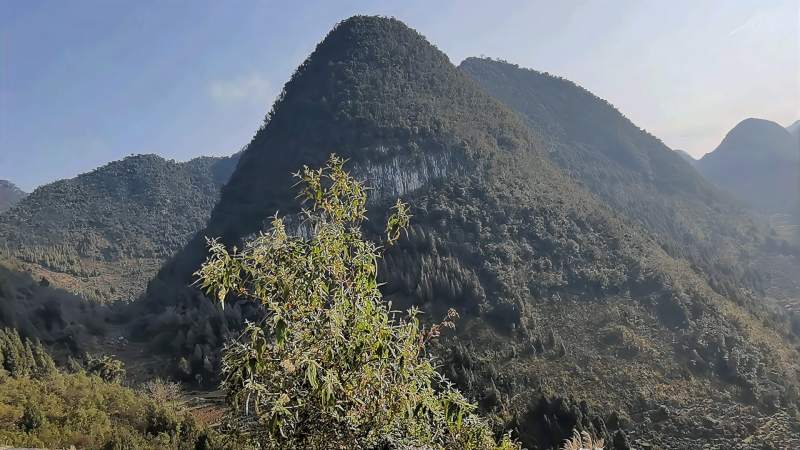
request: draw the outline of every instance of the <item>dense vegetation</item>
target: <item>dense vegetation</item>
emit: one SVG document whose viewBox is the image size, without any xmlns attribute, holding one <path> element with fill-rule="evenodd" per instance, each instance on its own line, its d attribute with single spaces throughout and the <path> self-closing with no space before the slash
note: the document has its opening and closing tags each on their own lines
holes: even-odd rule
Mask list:
<svg viewBox="0 0 800 450">
<path fill-rule="evenodd" d="M 238 157 L 222 158 L 198 158 L 185 163 L 168 161 L 154 155 L 139 155 L 117 161 L 72 179 L 58 181 L 39 188 L 10 211 L 0 216 L 0 252 L 25 263 L 26 269 L 46 278 L 52 284 L 91 299 L 105 301 L 134 298 L 143 291 L 146 283 L 164 262 L 185 244 L 196 231 L 202 228 L 219 196 L 220 189 L 235 168 Z"/>
<path fill-rule="evenodd" d="M 176 368 L 178 375 L 204 382 L 214 377 L 221 344 L 239 330 L 245 316 L 257 317 L 251 302 L 231 301 L 222 311 L 198 291 L 185 288 L 204 259 L 206 235 L 230 248 L 265 228 L 277 210 L 284 214 L 288 230 L 302 230 L 290 174 L 306 164 L 320 166 L 332 150 L 348 158 L 353 173 L 373 188 L 369 201 L 374 220 L 365 222 L 367 235 L 378 236 L 384 231 L 375 226 L 393 204 L 387 200 L 402 195 L 412 206 L 413 219 L 407 238 L 387 252 L 380 269 L 383 294 L 397 306 L 420 305 L 435 318 L 453 307 L 463 316 L 455 335 L 441 342 L 444 373 L 487 413 L 498 431 L 513 426 L 527 448 L 554 448 L 578 430 L 590 432 L 621 449 L 630 447 L 625 431 L 635 426 L 638 438 L 668 448 L 691 448 L 713 439 L 725 446 L 751 436 L 745 426 L 717 427 L 713 423 L 742 423 L 734 415 L 746 403 L 751 420 L 792 422 L 797 416 L 799 358 L 788 324 L 754 313 L 726 295 L 712 273 L 679 257 L 681 252 L 663 250 L 665 241 L 642 223 L 614 211 L 551 163 L 547 154 L 550 142 L 537 136 L 524 120 L 482 91 L 421 36 L 396 20 L 357 16 L 338 25 L 297 70 L 244 154 L 207 226 L 153 281 L 131 327 L 154 348 L 185 355 Z M 661 189 L 676 189 L 679 184 L 700 197 L 714 192 L 676 155 L 655 152 L 645 158 L 635 145 L 620 149 L 615 164 L 628 165 L 626 175 L 650 178 Z M 784 444 L 780 437 L 760 437 L 758 443 Z M 676 169 L 664 175 L 656 166 L 663 164 Z M 751 235 L 737 224 L 718 224 Z M 741 247 L 725 247 L 736 256 Z"/>
<path fill-rule="evenodd" d="M 0 213 L 4 212 L 12 207 L 25 197 L 26 194 L 15 185 L 7 180 L 0 180 Z"/>
<path fill-rule="evenodd" d="M 710 180 L 742 200 L 756 210 L 769 213 L 796 214 L 800 203 L 800 141 L 782 126 L 770 121 L 750 118 L 738 123 L 726 136 L 715 150 L 707 154 L 697 162 L 698 169 Z"/>
<path fill-rule="evenodd" d="M 106 308 L 86 301 L 70 293 L 54 288 L 44 279 L 35 279 L 23 271 L 18 262 L 0 260 L 0 326 L 13 328 L 26 336 L 34 337 L 46 344 L 51 352 L 60 356 L 79 356 L 90 348 L 86 344 L 105 334 L 109 312 Z"/>
<path fill-rule="evenodd" d="M 211 256 L 198 272 L 203 289 L 222 303 L 230 295 L 253 300 L 264 306 L 265 316 L 259 325 L 249 323 L 242 337 L 224 348 L 223 387 L 232 406 L 231 427 L 261 448 L 347 449 L 354 448 L 412 448 L 484 450 L 520 448 L 506 437 L 499 446 L 486 423 L 474 414 L 475 408 L 436 371 L 435 362 L 427 353 L 428 342 L 446 328 L 452 328 L 456 314 L 452 309 L 445 321 L 427 330 L 420 328 L 419 312 L 413 309 L 404 317 L 383 301 L 377 279 L 377 263 L 381 251 L 396 242 L 409 223 L 408 206 L 398 201 L 387 221 L 382 248 L 362 237 L 361 226 L 366 217 L 367 190 L 344 170 L 342 160 L 332 155 L 327 165 L 319 170 L 306 168 L 296 175 L 303 184 L 301 196 L 308 206 L 301 214 L 308 232 L 296 237 L 288 233 L 282 218 L 275 217 L 270 230 L 247 243 L 243 251 L 230 251 L 211 240 Z"/>
<path fill-rule="evenodd" d="M 571 176 L 632 222 L 642 224 L 670 255 L 689 260 L 718 293 L 743 299 L 749 295 L 746 289 L 764 289 L 763 278 L 749 263 L 762 249 L 766 236 L 760 225 L 727 196 L 714 188 L 676 152 L 671 151 L 660 140 L 639 128 L 607 102 L 570 81 L 505 62 L 490 59 L 468 58 L 459 67 L 489 93 L 518 112 L 528 125 L 546 145 L 548 157 Z"/>
<path fill-rule="evenodd" d="M 179 392 L 162 382 L 151 382 L 135 390 L 102 378 L 93 373 L 79 368 L 73 373 L 60 371 L 39 342 L 21 338 L 15 330 L 0 329 L 0 444 L 14 446 L 60 448 L 78 447 L 84 449 L 193 449 L 222 448 L 221 442 L 213 442 L 214 436 L 180 406 L 180 398 L 176 395 L 163 395 L 170 392 Z"/>
</svg>

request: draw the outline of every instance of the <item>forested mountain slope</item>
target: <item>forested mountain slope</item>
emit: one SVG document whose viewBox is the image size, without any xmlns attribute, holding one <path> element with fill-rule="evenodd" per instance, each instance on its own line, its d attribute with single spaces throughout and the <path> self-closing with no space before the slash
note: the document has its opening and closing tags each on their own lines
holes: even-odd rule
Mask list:
<svg viewBox="0 0 800 450">
<path fill-rule="evenodd" d="M 229 246 L 262 229 L 273 214 L 298 211 L 292 174 L 305 164 L 319 167 L 333 151 L 349 159 L 348 168 L 373 188 L 369 208 L 376 217 L 385 216 L 389 204 L 400 195 L 413 206 L 412 230 L 385 258 L 382 271 L 385 292 L 397 306 L 421 305 L 434 319 L 450 306 L 463 313 L 455 335 L 442 342 L 443 370 L 503 427 L 514 426 L 528 448 L 554 448 L 576 426 L 619 441 L 618 449 L 629 448 L 619 427 L 664 448 L 695 448 L 712 438 L 724 444 L 741 441 L 749 431 L 740 424 L 744 407 L 749 421 L 785 421 L 797 412 L 799 356 L 787 324 L 756 316 L 714 290 L 684 261 L 669 256 L 644 228 L 613 211 L 548 160 L 548 142 L 535 135 L 519 116 L 489 96 L 424 38 L 395 19 L 356 16 L 336 26 L 294 74 L 240 161 L 206 227 L 152 281 L 131 326 L 135 338 L 151 340 L 152 348 L 186 355 L 177 367 L 185 377 L 212 377 L 218 347 L 241 326 L 246 307 L 233 301 L 223 311 L 188 285 L 205 256 L 205 236 L 219 237 Z M 677 182 L 696 195 L 710 195 L 711 189 L 700 179 L 663 176 L 654 161 L 635 161 L 637 170 L 651 165 L 649 177 L 665 187 Z M 674 167 L 691 169 L 675 154 L 664 162 Z M 780 438 L 760 436 L 757 445 Z"/>
<path fill-rule="evenodd" d="M 537 136 L 545 143 L 548 157 L 576 180 L 629 219 L 646 227 L 669 254 L 689 260 L 719 293 L 731 296 L 745 296 L 742 287 L 763 289 L 759 272 L 748 269 L 751 259 L 760 251 L 766 235 L 746 212 L 726 195 L 714 187 L 687 163 L 691 158 L 668 148 L 658 139 L 635 125 L 606 101 L 568 80 L 496 60 L 475 58 L 467 58 L 459 67 L 489 93 L 519 113 Z"/>
<path fill-rule="evenodd" d="M 145 284 L 165 261 L 184 245 L 193 234 L 203 227 L 219 196 L 220 189 L 235 168 L 239 156 L 220 158 L 202 157 L 181 164 L 153 155 L 138 155 L 114 162 L 88 173 L 40 187 L 0 218 L 0 251 L 25 263 L 26 269 L 46 278 L 55 285 L 89 298 L 104 301 L 133 298 L 143 291 Z"/>
<path fill-rule="evenodd" d="M 26 193 L 21 190 L 14 184 L 6 180 L 0 180 L 0 214 L 13 206 L 25 197 Z"/>
<path fill-rule="evenodd" d="M 717 148 L 699 160 L 697 166 L 704 176 L 727 191 L 744 201 L 753 208 L 761 212 L 791 214 L 797 211 L 800 198 L 800 141 L 788 131 L 777 123 L 765 120 L 749 118 L 739 123 L 729 132 Z"/>
</svg>

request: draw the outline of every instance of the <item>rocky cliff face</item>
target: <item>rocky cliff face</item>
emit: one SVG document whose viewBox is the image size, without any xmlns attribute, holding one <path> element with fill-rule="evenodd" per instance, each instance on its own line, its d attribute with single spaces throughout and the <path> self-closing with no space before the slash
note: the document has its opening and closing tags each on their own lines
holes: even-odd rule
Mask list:
<svg viewBox="0 0 800 450">
<path fill-rule="evenodd" d="M 370 200 L 376 203 L 388 200 L 399 198 L 411 193 L 438 179 L 463 176 L 461 164 L 464 160 L 457 155 L 450 152 L 440 152 L 422 153 L 413 158 L 407 158 L 400 149 L 390 150 L 384 147 L 376 148 L 376 154 L 393 155 L 374 162 L 366 162 L 354 168 L 355 174 L 360 179 L 364 180 L 374 190 Z"/>
</svg>

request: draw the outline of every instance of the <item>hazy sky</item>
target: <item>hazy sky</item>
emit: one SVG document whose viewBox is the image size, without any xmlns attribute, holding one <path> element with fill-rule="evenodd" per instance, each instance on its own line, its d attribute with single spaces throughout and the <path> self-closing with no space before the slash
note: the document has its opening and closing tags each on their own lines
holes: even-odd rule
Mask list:
<svg viewBox="0 0 800 450">
<path fill-rule="evenodd" d="M 262 121 L 275 96 L 295 68 L 336 22 L 356 13 L 395 16 L 421 32 L 458 64 L 464 57 L 486 55 L 567 77 L 613 103 L 637 124 L 663 139 L 669 147 L 686 149 L 696 157 L 714 148 L 730 128 L 746 117 L 761 117 L 786 125 L 800 118 L 800 0 L 652 1 L 408 1 L 170 1 L 128 0 L 68 1 L 0 0 L 0 179 L 10 179 L 26 190 L 59 178 L 70 177 L 133 153 L 154 153 L 180 160 L 208 154 L 228 155 L 244 146 Z"/>
</svg>

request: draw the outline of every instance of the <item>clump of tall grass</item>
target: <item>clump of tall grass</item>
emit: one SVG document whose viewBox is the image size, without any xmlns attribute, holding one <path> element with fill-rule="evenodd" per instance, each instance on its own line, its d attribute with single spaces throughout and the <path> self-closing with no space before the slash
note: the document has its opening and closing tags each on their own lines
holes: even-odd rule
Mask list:
<svg viewBox="0 0 800 450">
<path fill-rule="evenodd" d="M 572 439 L 567 439 L 562 447 L 562 450 L 603 450 L 604 446 L 604 440 L 595 438 L 586 431 L 580 432 L 576 429 L 574 429 Z"/>
</svg>

